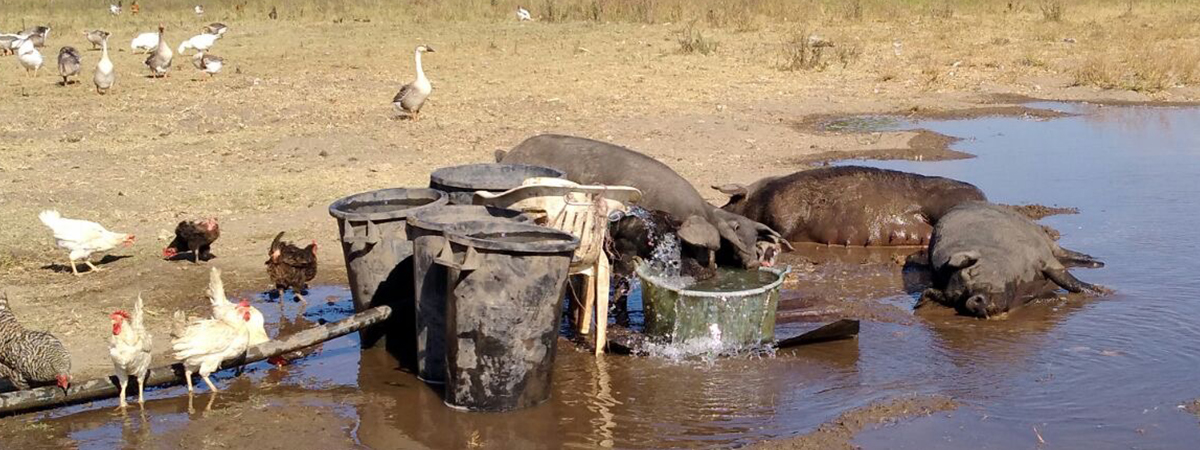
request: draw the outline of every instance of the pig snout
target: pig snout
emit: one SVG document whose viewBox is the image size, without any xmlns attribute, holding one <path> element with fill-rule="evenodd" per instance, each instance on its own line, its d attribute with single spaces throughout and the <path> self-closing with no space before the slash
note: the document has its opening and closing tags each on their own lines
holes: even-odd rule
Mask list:
<svg viewBox="0 0 1200 450">
<path fill-rule="evenodd" d="M 964 309 L 972 315 L 979 317 L 988 317 L 988 302 L 985 296 L 980 294 L 976 294 L 969 297 L 964 304 Z"/>
</svg>

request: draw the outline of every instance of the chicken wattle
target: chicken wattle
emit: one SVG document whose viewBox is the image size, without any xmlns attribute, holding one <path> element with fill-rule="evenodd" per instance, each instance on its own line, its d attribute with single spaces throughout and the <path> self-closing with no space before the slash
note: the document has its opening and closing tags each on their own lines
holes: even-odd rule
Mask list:
<svg viewBox="0 0 1200 450">
<path fill-rule="evenodd" d="M 139 294 L 132 315 L 125 311 L 116 311 L 109 315 L 112 323 L 112 335 L 110 339 L 110 353 L 121 390 L 119 407 L 123 408 L 127 406 L 126 397 L 126 390 L 130 375 L 138 380 L 138 404 L 144 404 L 144 385 L 149 372 L 151 360 L 152 338 L 145 328 L 143 321 L 143 300 Z"/>
</svg>

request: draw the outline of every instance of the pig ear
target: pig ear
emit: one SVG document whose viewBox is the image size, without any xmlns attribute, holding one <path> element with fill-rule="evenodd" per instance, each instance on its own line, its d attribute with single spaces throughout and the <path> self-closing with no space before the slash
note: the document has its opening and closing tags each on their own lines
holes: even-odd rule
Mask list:
<svg viewBox="0 0 1200 450">
<path fill-rule="evenodd" d="M 732 245 L 744 267 L 748 269 L 754 267 L 758 264 L 757 257 L 757 252 L 755 251 L 754 244 L 748 244 L 742 241 L 740 237 L 734 229 L 728 225 L 730 221 L 721 220 L 717 222 L 717 229 L 721 237 L 727 241 Z"/>
<path fill-rule="evenodd" d="M 733 183 L 731 183 L 718 186 L 715 185 L 711 187 L 725 194 L 735 198 L 740 197 L 744 197 L 748 195 L 748 188 L 744 185 Z"/>
<path fill-rule="evenodd" d="M 714 250 L 720 248 L 720 234 L 717 228 L 700 216 L 693 215 L 688 217 L 679 228 L 678 235 L 683 241 L 691 245 Z"/>
<path fill-rule="evenodd" d="M 784 248 L 789 251 L 794 250 L 794 247 L 776 231 L 764 224 L 758 222 L 754 222 L 756 229 L 761 237 L 764 237 L 768 240 L 783 247 Z"/>
<path fill-rule="evenodd" d="M 980 255 L 977 251 L 966 251 L 952 254 L 948 262 L 948 266 L 961 269 L 973 265 L 979 259 Z"/>
</svg>

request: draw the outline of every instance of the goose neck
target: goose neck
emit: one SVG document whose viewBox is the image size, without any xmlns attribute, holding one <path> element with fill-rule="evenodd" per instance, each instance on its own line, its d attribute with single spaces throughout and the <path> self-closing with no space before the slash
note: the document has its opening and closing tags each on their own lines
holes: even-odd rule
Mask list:
<svg viewBox="0 0 1200 450">
<path fill-rule="evenodd" d="M 417 74 L 417 80 L 425 80 L 426 77 L 423 71 L 421 53 L 420 51 L 415 51 L 415 66 Z"/>
</svg>

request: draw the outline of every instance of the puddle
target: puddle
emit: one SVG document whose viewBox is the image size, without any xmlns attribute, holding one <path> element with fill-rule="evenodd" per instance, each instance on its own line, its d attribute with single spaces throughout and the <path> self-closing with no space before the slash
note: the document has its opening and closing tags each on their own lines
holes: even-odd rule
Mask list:
<svg viewBox="0 0 1200 450">
<path fill-rule="evenodd" d="M 4 448 L 177 448 L 184 439 L 205 435 L 197 445 L 246 447 L 283 433 L 273 444 L 305 448 L 517 448 L 521 449 L 730 447 L 805 433 L 848 410 L 882 400 L 909 395 L 944 394 L 959 400 L 961 409 L 864 432 L 854 442 L 865 449 L 1035 448 L 1040 434 L 1049 448 L 1189 448 L 1200 434 L 1195 417 L 1177 407 L 1200 396 L 1195 380 L 1200 358 L 1200 278 L 1195 276 L 1200 168 L 1200 109 L 1124 108 L 1046 104 L 1083 115 L 1046 120 L 1003 118 L 918 122 L 920 127 L 963 138 L 955 147 L 979 156 L 973 159 L 932 162 L 868 162 L 864 164 L 961 179 L 978 185 L 997 203 L 1077 206 L 1080 214 L 1052 216 L 1042 222 L 1062 231 L 1062 245 L 1101 257 L 1107 268 L 1074 271 L 1081 279 L 1111 287 L 1118 293 L 1101 299 L 1072 298 L 1030 306 L 1002 320 L 983 321 L 954 316 L 947 311 L 910 315 L 914 296 L 904 286 L 921 283 L 892 260 L 904 251 L 822 248 L 804 254 L 823 263 L 804 268 L 796 255 L 785 255 L 795 267 L 791 292 L 838 307 L 881 304 L 895 311 L 863 323 L 859 339 L 779 351 L 773 356 L 680 361 L 607 355 L 596 359 L 589 351 L 559 341 L 552 399 L 542 406 L 507 414 L 465 414 L 445 407 L 436 391 L 400 370 L 383 350 L 359 351 L 356 334 L 330 341 L 309 357 L 281 370 L 260 362 L 237 380 L 224 371 L 216 379 L 226 388 L 209 411 L 189 414 L 183 387 L 151 391 L 145 419 L 111 414 L 115 400 L 2 421 L 0 439 Z M 258 303 L 274 335 L 345 317 L 351 308 L 347 289 L 323 286 L 310 292 L 309 314 L 297 319 L 295 303 Z M 877 121 L 869 126 L 908 126 L 913 123 Z M 208 393 L 195 397 L 196 409 L 203 410 Z"/>
<path fill-rule="evenodd" d="M 955 121 L 921 121 L 919 127 L 966 139 L 954 147 L 978 156 L 974 159 L 918 163 L 905 161 L 854 163 L 955 178 L 976 184 L 995 202 L 1016 204 L 1031 203 L 1076 207 L 1080 214 L 1051 216 L 1041 221 L 1062 231 L 1061 245 L 1096 255 L 1107 263 L 1106 269 L 1075 269 L 1077 277 L 1113 288 L 1117 294 L 1100 299 L 1051 302 L 1015 313 L 1002 321 L 966 321 L 951 317 L 931 319 L 931 325 L 910 330 L 931 340 L 922 352 L 941 361 L 942 371 L 929 380 L 967 406 L 949 415 L 938 415 L 859 436 L 855 443 L 865 448 L 1034 448 L 1039 436 L 1052 448 L 1081 448 L 1100 444 L 1105 448 L 1191 448 L 1200 431 L 1194 418 L 1177 407 L 1200 395 L 1194 380 L 1200 361 L 1200 280 L 1195 275 L 1196 258 L 1190 249 L 1199 244 L 1194 225 L 1200 217 L 1200 108 L 1107 107 L 1039 102 L 1028 106 L 1081 114 L 1057 119 L 989 118 Z"/>
</svg>

